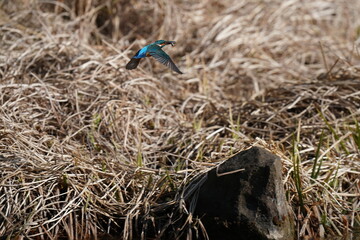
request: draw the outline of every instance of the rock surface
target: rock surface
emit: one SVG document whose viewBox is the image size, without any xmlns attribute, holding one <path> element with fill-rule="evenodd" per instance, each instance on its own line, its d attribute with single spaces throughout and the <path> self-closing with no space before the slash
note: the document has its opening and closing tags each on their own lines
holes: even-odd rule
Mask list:
<svg viewBox="0 0 360 240">
<path fill-rule="evenodd" d="M 285 197 L 282 179 L 282 167 L 280 158 L 264 149 L 257 147 L 253 147 L 250 149 L 242 152 L 227 160 L 216 168 L 208 172 L 207 179 L 200 189 L 198 200 L 195 211 L 195 216 L 199 217 L 205 226 L 210 239 L 247 239 L 261 240 L 264 239 L 289 240 L 294 239 L 294 234 L 293 219 L 290 213 L 288 204 Z"/>
</svg>

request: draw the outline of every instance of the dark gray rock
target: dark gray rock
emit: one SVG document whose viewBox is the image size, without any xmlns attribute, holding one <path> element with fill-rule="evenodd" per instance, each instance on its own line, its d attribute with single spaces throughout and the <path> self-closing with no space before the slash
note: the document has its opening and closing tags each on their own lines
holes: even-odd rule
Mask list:
<svg viewBox="0 0 360 240">
<path fill-rule="evenodd" d="M 203 223 L 211 240 L 216 239 L 233 239 L 260 240 L 264 239 L 289 240 L 294 239 L 294 235 L 293 218 L 289 211 L 289 207 L 286 201 L 282 180 L 282 167 L 280 158 L 273 154 L 259 147 L 254 147 L 250 149 L 242 152 L 227 160 L 216 168 L 208 172 L 207 179 L 200 189 L 198 200 L 195 211 L 195 216 L 199 217 Z"/>
</svg>

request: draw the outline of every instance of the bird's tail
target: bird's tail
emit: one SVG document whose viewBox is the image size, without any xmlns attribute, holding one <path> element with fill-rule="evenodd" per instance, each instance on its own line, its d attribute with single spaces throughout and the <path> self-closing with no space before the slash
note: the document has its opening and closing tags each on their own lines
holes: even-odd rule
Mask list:
<svg viewBox="0 0 360 240">
<path fill-rule="evenodd" d="M 126 68 L 126 69 L 131 70 L 137 68 L 138 65 L 141 59 L 139 58 L 131 58 L 131 60 L 127 63 Z"/>
</svg>

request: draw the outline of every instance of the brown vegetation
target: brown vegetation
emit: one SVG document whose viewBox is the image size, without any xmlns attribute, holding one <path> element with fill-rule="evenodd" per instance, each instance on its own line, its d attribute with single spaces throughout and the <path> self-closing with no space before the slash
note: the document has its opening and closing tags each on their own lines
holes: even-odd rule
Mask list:
<svg viewBox="0 0 360 240">
<path fill-rule="evenodd" d="M 351 234 L 360 224 L 360 74 L 359 70 L 360 2 L 356 0 L 344 1 L 237 1 L 233 0 L 165 1 L 127 1 L 67 0 L 49 1 L 13 0 L 0 3 L 0 235 L 12 238 L 87 239 L 108 234 L 131 238 L 196 236 L 206 234 L 200 220 L 191 217 L 196 184 L 188 185 L 191 180 L 234 153 L 253 145 L 260 145 L 281 156 L 284 167 L 284 183 L 289 202 L 293 208 L 299 238 Z M 185 74 L 179 76 L 152 59 L 143 61 L 138 69 L 129 72 L 123 67 L 136 50 L 158 39 L 175 40 L 178 45 L 165 48 Z"/>
</svg>

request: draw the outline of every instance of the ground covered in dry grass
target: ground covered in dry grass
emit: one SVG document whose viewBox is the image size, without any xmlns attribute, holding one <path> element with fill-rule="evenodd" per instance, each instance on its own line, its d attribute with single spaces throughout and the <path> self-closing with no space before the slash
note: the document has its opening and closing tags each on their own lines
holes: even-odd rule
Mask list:
<svg viewBox="0 0 360 240">
<path fill-rule="evenodd" d="M 167 238 L 206 236 L 200 219 L 191 218 L 196 186 L 187 183 L 233 154 L 254 145 L 265 147 L 283 159 L 284 184 L 294 216 L 298 238 L 321 237 L 333 235 L 350 236 L 360 226 L 360 39 L 360 2 L 356 0 L 344 1 L 281 1 L 218 1 L 210 0 L 188 1 L 81 1 L 47 1 L 16 0 L 0 2 L 0 235 L 12 238 L 49 239 L 63 238 L 88 239 L 109 234 L 127 239 L 152 237 Z M 141 47 L 158 39 L 175 40 L 178 45 L 165 47 L 184 74 L 178 75 L 152 59 L 142 61 L 139 69 L 127 71 L 124 67 L 131 56 Z"/>
</svg>

